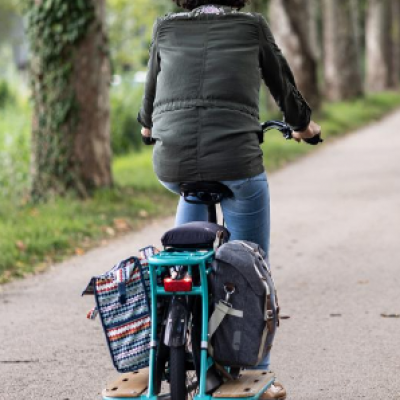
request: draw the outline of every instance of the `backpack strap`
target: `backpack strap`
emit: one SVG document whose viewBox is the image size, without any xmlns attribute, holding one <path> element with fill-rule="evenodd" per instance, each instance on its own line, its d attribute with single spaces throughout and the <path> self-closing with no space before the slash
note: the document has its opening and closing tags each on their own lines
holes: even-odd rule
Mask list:
<svg viewBox="0 0 400 400">
<path fill-rule="evenodd" d="M 227 315 L 236 316 L 234 317 L 243 318 L 243 311 L 234 309 L 232 307 L 229 303 L 221 300 L 216 304 L 215 309 L 209 321 L 209 329 L 208 331 L 209 335 L 209 339 L 208 350 L 210 355 L 213 356 L 214 350 L 211 344 L 211 339 L 214 334 L 220 325 Z"/>
<path fill-rule="evenodd" d="M 273 319 L 273 311 L 271 305 L 272 305 L 270 300 L 271 294 L 270 288 L 267 283 L 266 278 L 264 278 L 254 262 L 253 266 L 256 272 L 264 286 L 266 291 L 265 293 L 264 316 L 265 325 L 264 327 L 259 349 L 257 364 L 261 362 L 263 357 L 266 342 L 268 334 L 270 330 L 270 323 Z M 246 243 L 240 241 L 239 243 L 244 247 L 249 250 L 250 250 L 252 254 L 258 256 L 263 263 L 266 268 L 268 273 L 270 274 L 270 271 L 265 261 L 259 252 L 254 249 Z"/>
</svg>

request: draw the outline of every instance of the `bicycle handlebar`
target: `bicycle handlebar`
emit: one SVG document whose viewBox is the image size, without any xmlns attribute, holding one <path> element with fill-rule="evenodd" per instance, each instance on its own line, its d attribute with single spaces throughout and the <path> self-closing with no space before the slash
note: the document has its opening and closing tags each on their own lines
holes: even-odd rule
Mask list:
<svg viewBox="0 0 400 400">
<path fill-rule="evenodd" d="M 276 121 L 272 120 L 273 121 L 268 121 L 261 124 L 261 132 L 262 140 L 260 140 L 260 143 L 264 142 L 263 141 L 263 134 L 267 131 L 274 129 L 275 129 L 281 132 L 283 136 L 286 140 L 289 140 L 293 138 L 292 134 L 293 130 L 292 129 L 289 125 L 284 122 L 280 121 Z"/>
<path fill-rule="evenodd" d="M 275 129 L 281 132 L 283 136 L 287 141 L 293 138 L 293 129 L 289 125 L 284 122 L 280 121 L 268 121 L 261 124 L 261 134 L 259 135 L 260 143 L 264 142 L 263 141 L 263 132 L 270 130 Z M 323 140 L 321 137 L 321 133 L 311 138 L 303 139 L 307 144 L 313 145 L 317 145 L 323 142 Z"/>
<path fill-rule="evenodd" d="M 259 136 L 260 145 L 264 140 L 264 132 L 270 130 L 275 129 L 281 132 L 283 136 L 287 141 L 293 138 L 292 134 L 294 130 L 287 124 L 285 122 L 272 120 L 267 122 L 261 123 L 261 131 L 258 136 Z M 302 139 L 307 143 L 311 145 L 317 145 L 323 142 L 323 140 L 320 133 L 312 138 L 308 139 Z M 142 136 L 142 140 L 145 145 L 155 145 L 156 140 L 151 137 Z"/>
</svg>

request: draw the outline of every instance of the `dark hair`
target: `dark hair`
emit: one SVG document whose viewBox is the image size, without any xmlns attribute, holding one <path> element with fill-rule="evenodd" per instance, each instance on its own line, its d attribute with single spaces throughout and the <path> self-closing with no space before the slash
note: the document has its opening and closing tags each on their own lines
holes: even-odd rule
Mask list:
<svg viewBox="0 0 400 400">
<path fill-rule="evenodd" d="M 192 10 L 200 6 L 209 4 L 216 5 L 228 6 L 239 9 L 243 8 L 249 1 L 250 0 L 194 0 L 171 0 L 174 2 L 179 6 L 183 8 L 188 10 Z"/>
</svg>

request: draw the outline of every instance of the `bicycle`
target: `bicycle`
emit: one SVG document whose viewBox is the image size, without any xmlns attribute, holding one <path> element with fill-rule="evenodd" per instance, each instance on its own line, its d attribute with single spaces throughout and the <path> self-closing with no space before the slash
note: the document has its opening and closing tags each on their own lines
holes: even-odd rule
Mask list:
<svg viewBox="0 0 400 400">
<path fill-rule="evenodd" d="M 216 366 L 208 353 L 208 326 L 209 310 L 208 275 L 211 271 L 211 264 L 214 259 L 214 249 L 195 244 L 190 248 L 177 248 L 171 247 L 149 258 L 151 305 L 160 305 L 160 299 L 169 298 L 161 324 L 158 324 L 159 314 L 157 306 L 151 308 L 151 318 L 152 322 L 148 376 L 144 376 L 147 385 L 139 394 L 140 389 L 128 396 L 119 396 L 118 391 L 113 394 L 106 390 L 103 394 L 103 400 L 120 400 L 128 398 L 139 398 L 143 400 L 169 399 L 174 400 L 186 400 L 190 398 L 198 400 L 209 400 L 213 398 L 227 399 L 233 397 L 240 399 L 255 400 L 274 383 L 274 375 L 265 371 L 254 370 L 240 371 L 229 371 L 220 367 L 217 374 Z M 224 197 L 232 196 L 230 189 L 219 182 L 187 182 L 180 185 L 182 195 L 186 201 L 208 205 L 208 222 L 217 223 L 216 205 L 220 203 Z M 270 121 L 262 124 L 259 138 L 262 143 L 264 132 L 273 129 L 279 130 L 287 140 L 292 139 L 292 130 L 285 122 Z M 231 372 L 235 373 L 237 379 L 224 384 L 220 374 L 230 376 Z M 162 379 L 169 382 L 170 393 L 161 394 Z M 317 144 L 323 141 L 319 135 L 307 141 L 311 144 Z M 153 144 L 152 138 L 144 138 L 145 144 Z M 234 397 L 231 391 L 235 391 Z"/>
</svg>

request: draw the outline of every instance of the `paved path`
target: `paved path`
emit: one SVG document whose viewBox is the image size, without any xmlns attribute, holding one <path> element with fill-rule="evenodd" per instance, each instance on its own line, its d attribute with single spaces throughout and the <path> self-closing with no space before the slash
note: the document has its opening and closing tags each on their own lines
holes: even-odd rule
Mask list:
<svg viewBox="0 0 400 400">
<path fill-rule="evenodd" d="M 271 176 L 273 228 L 271 257 L 283 312 L 291 315 L 292 319 L 282 322 L 273 353 L 273 368 L 290 393 L 289 399 L 300 400 L 400 399 L 400 319 L 382 317 L 381 313 L 400 314 L 400 111 L 380 122 L 332 144 Z M 0 400 L 55 399 L 60 400 L 97 399 L 106 381 L 115 374 L 111 365 L 99 323 L 85 320 L 86 311 L 92 307 L 92 298 L 80 298 L 80 293 L 90 277 L 111 267 L 115 261 L 134 253 L 143 244 L 156 243 L 162 232 L 173 223 L 171 218 L 148 227 L 145 231 L 129 235 L 110 244 L 56 266 L 46 273 L 0 288 Z"/>
</svg>

